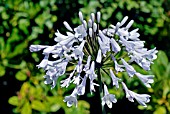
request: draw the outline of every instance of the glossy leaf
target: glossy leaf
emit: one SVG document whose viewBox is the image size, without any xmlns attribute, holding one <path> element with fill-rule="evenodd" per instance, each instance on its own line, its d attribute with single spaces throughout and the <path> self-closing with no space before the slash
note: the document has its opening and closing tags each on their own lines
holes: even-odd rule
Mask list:
<svg viewBox="0 0 170 114">
<path fill-rule="evenodd" d="M 42 102 L 37 100 L 33 100 L 31 103 L 32 110 L 33 109 L 34 109 L 38 111 L 47 111 L 46 107 Z"/>
<path fill-rule="evenodd" d="M 14 97 L 10 97 L 10 99 L 8 101 L 9 104 L 16 106 L 18 106 L 19 102 L 18 97 L 16 96 L 12 96 Z"/>
<path fill-rule="evenodd" d="M 21 114 L 32 114 L 32 110 L 29 102 L 27 101 L 24 105 L 21 110 Z"/>
<path fill-rule="evenodd" d="M 6 69 L 5 71 L 5 67 L 0 65 L 0 77 L 5 75 Z"/>
<path fill-rule="evenodd" d="M 18 71 L 15 76 L 17 80 L 22 81 L 26 80 L 27 78 L 27 76 L 25 72 L 23 71 Z"/>
</svg>

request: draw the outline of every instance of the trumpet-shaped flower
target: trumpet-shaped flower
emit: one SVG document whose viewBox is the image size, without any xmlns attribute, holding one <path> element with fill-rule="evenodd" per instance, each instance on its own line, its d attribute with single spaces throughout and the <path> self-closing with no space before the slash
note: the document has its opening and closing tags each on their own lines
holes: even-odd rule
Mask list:
<svg viewBox="0 0 170 114">
<path fill-rule="evenodd" d="M 62 101 L 67 102 L 67 106 L 70 107 L 74 104 L 77 108 L 77 90 L 76 87 L 70 96 L 66 96 L 64 100 Z"/>
<path fill-rule="evenodd" d="M 114 61 L 115 67 L 114 67 L 117 73 L 119 72 L 123 72 L 125 70 L 121 67 L 125 67 L 123 65 L 119 65 L 113 55 L 111 55 L 112 60 Z"/>
<path fill-rule="evenodd" d="M 121 60 L 127 72 L 130 77 L 134 77 L 133 76 L 136 72 L 134 68 L 130 65 L 123 59 L 121 57 Z"/>
<path fill-rule="evenodd" d="M 119 88 L 119 86 L 118 82 L 120 79 L 116 77 L 111 69 L 110 70 L 110 75 L 112 79 L 113 86 L 116 86 L 116 88 Z"/>
<path fill-rule="evenodd" d="M 126 99 L 127 97 L 129 101 L 134 102 L 134 99 L 136 99 L 139 104 L 145 107 L 147 107 L 146 102 L 147 104 L 150 100 L 149 97 L 150 99 L 150 95 L 144 94 L 138 94 L 128 89 L 124 82 L 122 82 L 123 90 L 124 88 L 126 95 Z"/>
<path fill-rule="evenodd" d="M 142 81 L 145 86 L 150 88 L 151 87 L 150 84 L 154 82 L 153 78 L 155 77 L 152 75 L 144 75 L 139 73 L 135 73 L 136 76 Z"/>
<path fill-rule="evenodd" d="M 111 94 L 109 94 L 107 86 L 104 84 L 104 97 L 102 99 L 102 105 L 108 104 L 106 105 L 110 108 L 112 108 L 112 103 L 116 103 L 117 102 L 117 98 L 116 100 L 115 95 Z"/>
<path fill-rule="evenodd" d="M 85 91 L 86 82 L 87 78 L 87 76 L 85 75 L 80 85 L 77 86 L 77 94 L 80 95 L 84 95 Z"/>
</svg>

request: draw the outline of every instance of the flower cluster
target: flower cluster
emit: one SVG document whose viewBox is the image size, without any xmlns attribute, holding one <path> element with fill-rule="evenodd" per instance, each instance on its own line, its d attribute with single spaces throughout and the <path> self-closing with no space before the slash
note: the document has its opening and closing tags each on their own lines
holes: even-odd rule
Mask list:
<svg viewBox="0 0 170 114">
<path fill-rule="evenodd" d="M 116 76 L 118 72 L 127 72 L 130 78 L 135 76 L 141 80 L 146 87 L 150 87 L 150 85 L 153 81 L 154 75 L 145 75 L 141 74 L 134 69 L 131 63 L 136 63 L 145 70 L 150 70 L 150 66 L 153 62 L 153 60 L 157 58 L 156 53 L 158 52 L 156 48 L 149 50 L 146 48 L 144 48 L 144 42 L 139 39 L 140 34 L 138 33 L 138 29 L 130 30 L 130 28 L 134 22 L 133 20 L 128 21 L 128 16 L 124 17 L 121 22 L 119 22 L 115 25 L 110 25 L 107 29 L 100 30 L 99 25 L 101 14 L 99 11 L 97 14 L 91 13 L 89 21 L 85 21 L 81 12 L 79 12 L 79 17 L 82 24 L 73 29 L 65 20 L 63 23 L 67 30 L 66 35 L 61 34 L 57 29 L 56 36 L 54 40 L 57 44 L 52 46 L 44 45 L 30 45 L 30 51 L 33 52 L 43 50 L 44 59 L 40 63 L 37 67 L 42 68 L 46 71 L 45 79 L 44 83 L 50 85 L 53 89 L 56 85 L 57 79 L 65 74 L 69 74 L 66 79 L 60 81 L 62 87 L 68 87 L 74 83 L 75 87 L 71 95 L 65 97 L 64 102 L 67 102 L 67 106 L 69 107 L 73 105 L 77 106 L 77 97 L 85 94 L 86 81 L 89 80 L 91 95 L 95 90 L 95 86 L 104 87 L 104 95 L 102 99 L 102 105 L 107 104 L 109 108 L 112 108 L 112 103 L 118 102 L 114 94 L 110 94 L 105 83 L 102 79 L 102 74 L 101 76 L 100 70 L 102 70 L 108 74 L 112 80 L 112 85 L 117 88 L 121 85 L 123 88 L 127 97 L 129 101 L 134 102 L 134 98 L 140 104 L 146 107 L 147 105 L 144 103 L 148 103 L 150 96 L 146 94 L 138 94 L 128 89 L 125 83 L 121 79 Z M 66 67 L 72 65 L 71 70 L 68 71 Z M 57 59 L 54 61 L 49 60 L 49 56 L 55 59 Z M 99 83 L 100 80 L 103 83 Z"/>
</svg>

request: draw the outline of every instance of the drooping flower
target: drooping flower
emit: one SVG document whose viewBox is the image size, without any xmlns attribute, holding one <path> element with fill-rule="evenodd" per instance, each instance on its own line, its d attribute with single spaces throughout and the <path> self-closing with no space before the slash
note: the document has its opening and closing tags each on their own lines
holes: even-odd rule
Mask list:
<svg viewBox="0 0 170 114">
<path fill-rule="evenodd" d="M 144 75 L 139 73 L 135 73 L 135 74 L 143 83 L 146 87 L 151 88 L 150 84 L 154 82 L 153 78 L 155 77 L 152 75 Z"/>
<path fill-rule="evenodd" d="M 110 108 L 112 108 L 112 103 L 116 103 L 117 102 L 117 98 L 116 100 L 115 95 L 111 94 L 109 94 L 107 86 L 104 84 L 104 97 L 102 99 L 102 105 L 108 104 L 106 105 Z"/>
<path fill-rule="evenodd" d="M 84 67 L 83 71 L 85 71 L 89 70 L 90 66 L 91 56 L 89 54 L 86 65 Z"/>
<path fill-rule="evenodd" d="M 74 104 L 77 108 L 77 90 L 76 87 L 70 96 L 66 96 L 63 101 L 66 102 L 67 102 L 67 106 L 70 107 Z"/>
<path fill-rule="evenodd" d="M 116 53 L 120 51 L 121 49 L 117 42 L 112 38 L 111 37 L 110 41 L 112 49 L 112 51 L 114 51 Z"/>
<path fill-rule="evenodd" d="M 30 52 L 36 52 L 48 47 L 50 46 L 48 46 L 36 45 L 31 45 L 29 48 Z"/>
<path fill-rule="evenodd" d="M 151 100 L 149 98 L 152 96 L 145 94 L 138 94 L 128 89 L 124 82 L 122 82 L 123 90 L 124 88 L 126 95 L 126 99 L 127 97 L 129 101 L 134 102 L 134 99 L 136 99 L 139 104 L 145 107 L 146 107 L 148 106 L 144 103 L 147 103 Z"/>
<path fill-rule="evenodd" d="M 36 66 L 39 68 L 45 68 L 47 66 L 48 62 L 49 55 L 47 53 L 47 56 L 46 54 L 44 58 L 39 65 Z"/>
<path fill-rule="evenodd" d="M 121 60 L 127 72 L 130 77 L 134 77 L 133 76 L 136 72 L 134 68 L 130 65 L 123 59 L 121 57 Z"/>
<path fill-rule="evenodd" d="M 95 71 L 94 68 L 95 70 L 95 65 L 94 61 L 92 61 L 90 69 L 85 73 L 88 75 L 88 76 L 90 80 L 90 89 L 91 95 L 93 90 L 95 93 L 95 90 L 94 85 L 99 86 L 99 85 L 93 82 L 97 77 L 96 73 L 95 75 Z"/>
<path fill-rule="evenodd" d="M 87 76 L 85 75 L 80 85 L 77 86 L 77 94 L 80 95 L 84 95 L 85 91 L 86 82 L 87 78 Z"/>
<path fill-rule="evenodd" d="M 115 67 L 114 67 L 117 73 L 119 72 L 123 72 L 124 71 L 123 67 L 125 67 L 123 65 L 119 65 L 116 60 L 114 56 L 112 54 L 111 56 L 112 60 L 114 61 Z"/>
<path fill-rule="evenodd" d="M 118 82 L 120 79 L 116 77 L 111 69 L 110 70 L 110 75 L 112 79 L 113 86 L 116 86 L 116 88 L 119 88 L 119 86 Z"/>
</svg>

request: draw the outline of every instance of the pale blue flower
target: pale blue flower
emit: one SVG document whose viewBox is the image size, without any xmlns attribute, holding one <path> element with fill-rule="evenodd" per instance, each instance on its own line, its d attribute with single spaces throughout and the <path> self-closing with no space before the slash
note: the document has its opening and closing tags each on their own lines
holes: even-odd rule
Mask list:
<svg viewBox="0 0 170 114">
<path fill-rule="evenodd" d="M 104 83 L 104 97 L 102 99 L 102 105 L 108 104 L 106 105 L 110 108 L 112 108 L 112 103 L 116 103 L 117 102 L 117 98 L 116 100 L 115 95 L 111 94 L 109 94 L 108 90 L 106 85 Z"/>
<path fill-rule="evenodd" d="M 72 56 L 76 59 L 79 57 L 83 58 L 84 54 L 83 52 L 83 48 L 85 43 L 84 39 L 81 44 L 73 50 Z"/>
<path fill-rule="evenodd" d="M 147 54 L 145 56 L 148 60 L 152 61 L 156 59 L 157 57 L 157 55 L 155 55 L 159 52 L 155 49 L 157 48 L 153 48 L 153 49 L 147 51 Z"/>
<path fill-rule="evenodd" d="M 45 78 L 44 83 L 46 84 L 50 84 L 54 81 L 51 80 L 49 75 L 45 75 L 44 78 Z"/>
<path fill-rule="evenodd" d="M 120 51 L 121 49 L 117 42 L 112 38 L 111 37 L 110 41 L 112 49 L 112 51 L 114 51 L 116 53 Z"/>
<path fill-rule="evenodd" d="M 113 55 L 111 55 L 112 60 L 114 61 L 114 66 L 116 67 L 114 67 L 117 73 L 119 72 L 123 72 L 124 71 L 123 67 L 125 67 L 123 65 L 119 65 Z"/>
<path fill-rule="evenodd" d="M 52 89 L 56 86 L 56 82 L 58 78 L 59 77 L 55 75 L 49 76 L 50 75 L 46 75 L 44 76 L 45 80 L 44 83 L 46 84 L 50 84 L 51 85 L 51 89 Z"/>
<path fill-rule="evenodd" d="M 122 37 L 123 36 L 124 37 L 128 37 L 129 35 L 128 29 L 127 31 L 125 28 L 122 28 L 118 29 L 118 30 L 116 34 L 120 35 Z"/>
<path fill-rule="evenodd" d="M 93 94 L 91 93 L 96 91 L 95 90 L 94 86 L 99 86 L 99 84 L 93 82 L 93 80 L 90 80 L 90 93 Z"/>
<path fill-rule="evenodd" d="M 66 88 L 70 85 L 71 81 L 71 79 L 73 76 L 75 72 L 75 68 L 73 71 L 73 72 L 70 73 L 69 77 L 64 80 L 62 80 L 60 81 L 61 85 L 61 87 L 66 87 Z"/>
<path fill-rule="evenodd" d="M 86 31 L 87 29 L 87 23 L 84 19 L 83 21 L 83 25 L 85 29 Z"/>
<path fill-rule="evenodd" d="M 110 75 L 112 79 L 112 82 L 113 86 L 116 86 L 116 88 L 119 88 L 119 86 L 118 82 L 120 79 L 116 77 L 111 69 L 110 70 Z"/>
<path fill-rule="evenodd" d="M 84 37 L 88 36 L 87 35 L 87 33 L 85 27 L 83 25 L 79 25 L 78 27 L 74 29 L 75 33 L 75 37 L 76 37 L 78 41 L 83 41 Z"/>
<path fill-rule="evenodd" d="M 121 57 L 121 60 L 127 72 L 130 77 L 134 77 L 133 76 L 136 72 L 136 70 L 123 59 Z"/>
<path fill-rule="evenodd" d="M 77 86 L 77 94 L 80 95 L 84 95 L 85 91 L 86 82 L 87 78 L 87 76 L 85 75 L 80 85 Z"/>
<path fill-rule="evenodd" d="M 154 82 L 153 77 L 154 79 L 154 75 L 144 75 L 139 73 L 135 73 L 135 74 L 142 82 L 146 87 L 150 88 L 151 87 L 150 84 Z"/>
<path fill-rule="evenodd" d="M 97 78 L 97 75 L 95 73 L 95 63 L 96 62 L 92 61 L 90 69 L 85 73 L 88 74 L 91 81 L 92 81 Z"/>
<path fill-rule="evenodd" d="M 100 86 L 92 81 L 97 78 L 97 75 L 95 73 L 94 68 L 95 70 L 95 65 L 94 61 L 92 61 L 90 69 L 85 73 L 88 75 L 88 76 L 90 80 L 90 89 L 91 95 L 93 90 L 95 93 L 95 90 L 94 85 L 98 86 Z"/>
<path fill-rule="evenodd" d="M 44 58 L 40 63 L 40 64 L 36 66 L 39 68 L 45 68 L 47 66 L 48 62 L 49 55 L 47 53 Z"/>
<path fill-rule="evenodd" d="M 147 103 L 151 100 L 149 98 L 152 96 L 145 94 L 138 94 L 128 89 L 124 82 L 122 82 L 123 90 L 124 88 L 126 95 L 126 99 L 127 97 L 129 101 L 134 102 L 134 99 L 136 99 L 139 104 L 145 107 L 147 107 L 146 103 Z"/>
<path fill-rule="evenodd" d="M 140 34 L 136 32 L 140 29 L 136 28 L 138 29 L 135 29 L 130 32 L 129 31 L 129 35 L 128 38 L 135 41 L 141 40 L 138 38 L 140 35 Z"/>
<path fill-rule="evenodd" d="M 106 44 L 102 41 L 100 37 L 98 37 L 98 42 L 100 46 L 100 48 L 102 52 L 104 57 L 106 57 L 106 54 L 109 50 L 110 52 L 110 46 L 107 42 Z"/>
<path fill-rule="evenodd" d="M 37 45 L 31 45 L 29 48 L 30 52 L 36 52 L 48 47 L 50 46 Z"/>
<path fill-rule="evenodd" d="M 76 76 L 75 75 L 71 81 L 72 82 L 74 83 L 72 84 L 79 85 L 80 84 L 81 78 L 80 74 L 79 72 Z"/>
<path fill-rule="evenodd" d="M 91 56 L 89 54 L 86 65 L 84 67 L 83 71 L 85 71 L 89 70 L 90 66 Z"/>
<path fill-rule="evenodd" d="M 67 106 L 70 107 L 74 104 L 77 108 L 77 90 L 76 87 L 70 96 L 66 96 L 63 101 L 66 102 L 67 102 Z"/>
</svg>

